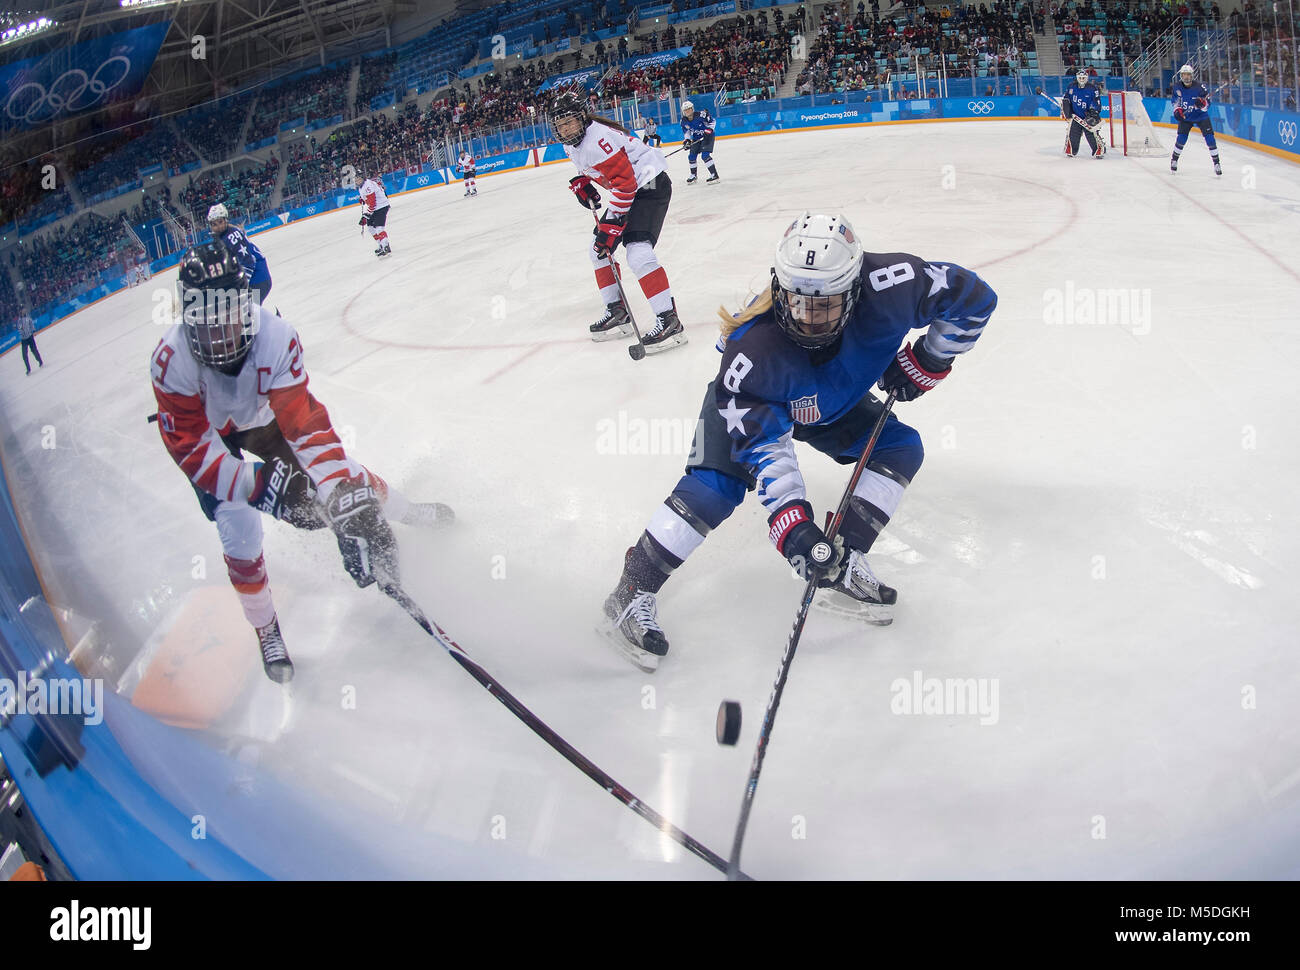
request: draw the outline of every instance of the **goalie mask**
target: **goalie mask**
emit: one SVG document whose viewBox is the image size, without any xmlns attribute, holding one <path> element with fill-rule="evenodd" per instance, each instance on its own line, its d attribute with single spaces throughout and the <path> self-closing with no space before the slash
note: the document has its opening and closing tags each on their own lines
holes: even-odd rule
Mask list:
<svg viewBox="0 0 1300 970">
<path fill-rule="evenodd" d="M 566 89 L 556 96 L 552 103 L 550 115 L 551 126 L 557 140 L 572 147 L 578 146 L 583 141 L 590 118 L 584 101 L 576 92 Z"/>
<path fill-rule="evenodd" d="M 1086 86 L 1089 82 L 1089 76 L 1086 72 L 1081 70 L 1076 75 L 1076 83 L 1081 87 Z"/>
<path fill-rule="evenodd" d="M 860 274 L 863 258 L 862 247 L 851 225 L 842 217 L 807 212 L 790 225 L 777 247 L 771 282 L 774 316 L 787 336 L 800 347 L 811 349 L 826 347 L 838 339 L 855 307 L 861 287 Z"/>
<path fill-rule="evenodd" d="M 259 308 L 255 294 L 249 286 L 234 255 L 219 241 L 192 246 L 184 255 L 180 263 L 177 290 L 181 306 L 181 315 L 191 353 L 199 363 L 223 369 L 235 369 L 245 357 L 259 326 Z"/>
</svg>

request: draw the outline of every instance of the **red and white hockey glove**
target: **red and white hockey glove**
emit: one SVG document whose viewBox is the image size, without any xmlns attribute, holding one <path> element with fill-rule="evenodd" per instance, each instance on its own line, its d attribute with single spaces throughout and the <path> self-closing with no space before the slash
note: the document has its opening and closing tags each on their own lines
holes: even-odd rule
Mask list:
<svg viewBox="0 0 1300 970">
<path fill-rule="evenodd" d="M 1207 108 L 1208 104 L 1208 100 L 1204 97 L 1195 99 L 1195 105 L 1197 109 L 1203 110 Z"/>
<path fill-rule="evenodd" d="M 1184 121 L 1184 106 L 1180 104 L 1174 108 L 1174 117 L 1179 121 Z"/>
<path fill-rule="evenodd" d="M 358 223 L 360 226 L 364 226 L 368 225 L 369 219 L 369 214 L 363 213 L 360 218 Z"/>
<path fill-rule="evenodd" d="M 583 207 L 594 211 L 599 208 L 601 201 L 600 195 L 595 187 L 591 178 L 585 175 L 578 175 L 570 180 L 569 188 Z"/>
<path fill-rule="evenodd" d="M 845 555 L 843 539 L 838 536 L 832 542 L 816 524 L 811 506 L 807 501 L 799 500 L 782 505 L 769 518 L 769 538 L 800 576 L 806 579 L 814 578 L 835 580 Z"/>
<path fill-rule="evenodd" d="M 601 257 L 607 257 L 616 247 L 626 227 L 626 214 L 611 216 L 607 210 L 594 230 L 595 238 L 594 244 L 597 255 Z"/>
<path fill-rule="evenodd" d="M 899 401 L 912 401 L 933 388 L 950 373 L 952 361 L 935 358 L 925 350 L 922 340 L 918 339 L 912 345 L 901 348 L 879 381 L 879 388 L 887 392 L 893 391 Z"/>
</svg>

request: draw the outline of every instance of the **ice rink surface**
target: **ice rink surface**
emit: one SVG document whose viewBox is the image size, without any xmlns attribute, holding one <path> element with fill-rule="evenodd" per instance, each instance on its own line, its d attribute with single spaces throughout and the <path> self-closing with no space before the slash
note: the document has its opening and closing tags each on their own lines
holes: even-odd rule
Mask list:
<svg viewBox="0 0 1300 970">
<path fill-rule="evenodd" d="M 775 241 L 803 208 L 845 213 L 870 251 L 903 251 L 976 269 L 1001 299 L 985 334 L 938 390 L 896 412 L 923 433 L 928 458 L 871 558 L 877 573 L 901 593 L 897 620 L 885 629 L 814 613 L 795 660 L 766 760 L 745 845 L 744 868 L 757 878 L 1293 878 L 1300 875 L 1300 711 L 1296 395 L 1288 370 L 1300 302 L 1300 167 L 1227 142 L 1221 179 L 1195 133 L 1175 177 L 1164 159 L 1065 159 L 1052 122 L 901 124 L 719 141 L 720 184 L 687 186 L 684 155 L 668 159 L 675 193 L 658 251 L 691 339 L 687 346 L 634 364 L 623 342 L 592 344 L 585 328 L 601 311 L 587 254 L 591 222 L 567 193 L 568 163 L 480 180 L 477 199 L 448 186 L 395 198 L 389 225 L 394 256 L 378 262 L 348 209 L 257 236 L 276 281 L 269 301 L 300 331 L 312 385 L 353 454 L 412 498 L 451 503 L 460 521 L 443 536 L 397 527 L 407 588 L 424 609 L 523 702 L 625 786 L 721 855 L 728 855 L 755 739 L 802 588 L 767 540 L 764 515 L 752 496 L 669 581 L 658 599 L 672 651 L 653 676 L 634 669 L 595 630 L 627 549 L 680 477 L 703 390 L 717 369 L 715 310 L 765 286 Z M 624 878 L 715 878 L 717 874 L 615 801 L 531 734 L 384 597 L 351 584 L 331 537 L 267 521 L 266 560 L 284 634 L 298 670 L 288 699 L 260 673 L 255 642 L 226 583 L 218 538 L 145 417 L 153 408 L 148 362 L 162 328 L 151 316 L 153 294 L 173 287 L 174 270 L 84 311 L 38 336 L 48 369 L 24 378 L 14 351 L 0 389 L 6 461 L 51 599 L 159 640 L 201 587 L 229 600 L 215 635 L 246 663 L 235 700 L 202 736 L 352 824 L 366 851 L 338 862 L 337 876 L 567 875 Z M 980 713 L 898 713 L 902 697 L 930 679 L 973 679 L 996 704 Z M 805 448 L 799 454 L 815 508 L 834 507 L 850 471 Z M 746 720 L 736 749 L 715 744 L 713 717 L 723 697 L 742 701 Z M 631 305 L 643 327 L 653 318 L 635 285 Z M 438 838 L 461 844 L 463 854 L 436 852 Z"/>
</svg>

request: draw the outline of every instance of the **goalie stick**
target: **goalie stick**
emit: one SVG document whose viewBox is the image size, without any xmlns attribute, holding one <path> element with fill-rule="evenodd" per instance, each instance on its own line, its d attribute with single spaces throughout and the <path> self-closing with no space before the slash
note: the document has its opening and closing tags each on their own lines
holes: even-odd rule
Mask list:
<svg viewBox="0 0 1300 970">
<path fill-rule="evenodd" d="M 809 610 L 817 588 L 817 576 L 808 579 L 760 729 L 742 804 L 727 870 L 728 879 L 738 879 L 744 877 L 739 867 L 741 850 L 767 746 L 774 724 L 776 713 Z M 896 393 L 890 391 L 840 501 L 838 508 L 825 533 L 827 540 L 833 541 L 840 528 L 858 482 L 895 402 Z"/>
<path fill-rule="evenodd" d="M 570 744 L 512 695 L 443 631 L 437 624 L 430 621 L 400 586 L 390 584 L 382 587 L 383 592 L 395 601 L 472 677 L 545 742 L 610 794 L 650 823 L 661 832 L 719 871 L 728 874 L 728 878 L 750 880 L 750 876 L 736 869 L 733 875 L 729 869 L 727 861 L 680 829 L 634 795 Z"/>
</svg>

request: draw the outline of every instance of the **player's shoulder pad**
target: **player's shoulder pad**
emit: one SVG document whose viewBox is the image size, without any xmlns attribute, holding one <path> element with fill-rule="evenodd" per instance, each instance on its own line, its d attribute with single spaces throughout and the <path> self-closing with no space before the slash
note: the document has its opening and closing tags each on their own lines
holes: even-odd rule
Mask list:
<svg viewBox="0 0 1300 970">
<path fill-rule="evenodd" d="M 198 365 L 190 351 L 184 325 L 179 321 L 170 325 L 151 355 L 151 375 L 153 382 L 169 392 L 184 394 L 198 393 Z"/>
<path fill-rule="evenodd" d="M 776 321 L 772 311 L 768 310 L 745 323 L 718 345 L 722 355 L 718 375 L 721 383 L 729 372 L 735 371 L 740 377 L 744 392 L 747 396 L 764 400 L 785 400 L 780 391 L 782 376 L 787 370 L 789 361 L 804 352 L 788 339 Z"/>
</svg>

